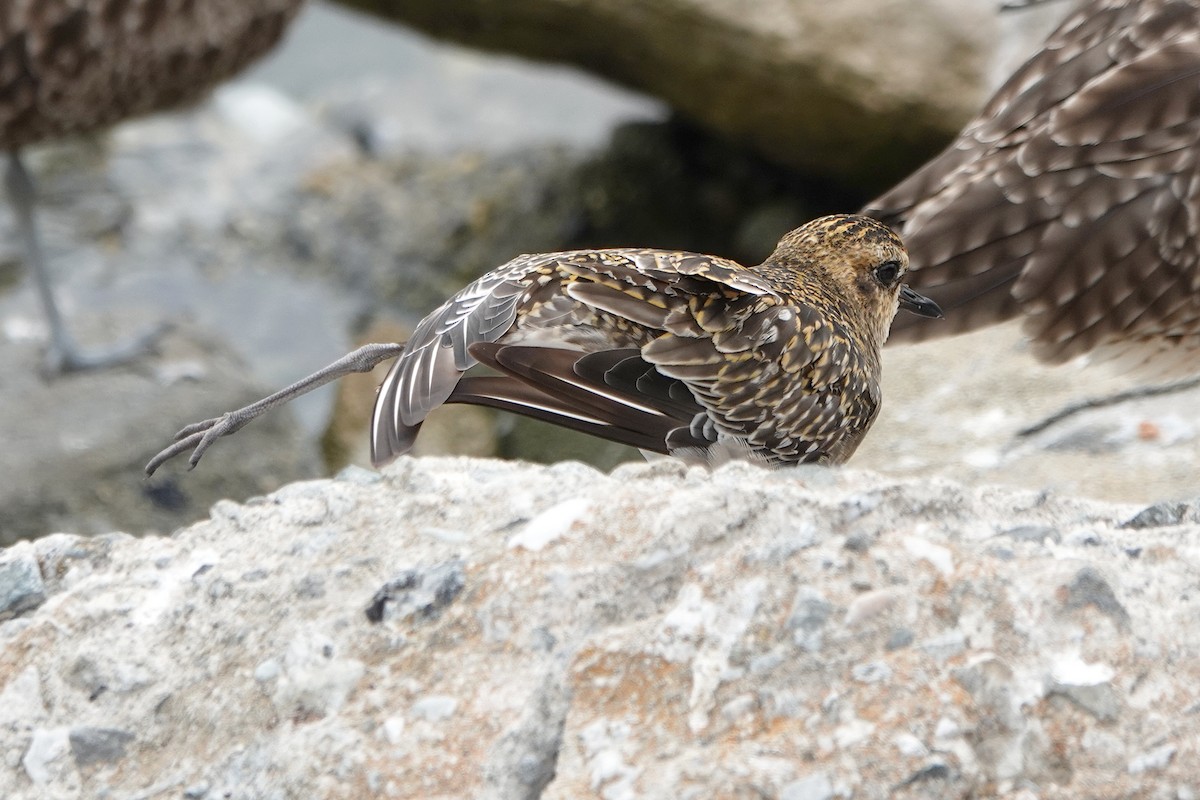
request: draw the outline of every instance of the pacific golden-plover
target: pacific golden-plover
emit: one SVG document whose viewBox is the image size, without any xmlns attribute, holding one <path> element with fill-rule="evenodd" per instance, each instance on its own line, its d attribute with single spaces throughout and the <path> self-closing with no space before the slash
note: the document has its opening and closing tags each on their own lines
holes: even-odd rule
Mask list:
<svg viewBox="0 0 1200 800">
<path fill-rule="evenodd" d="M 947 150 L 863 211 L 897 228 L 912 256 L 911 283 L 946 308 L 947 324 L 930 327 L 913 318 L 897 319 L 893 341 L 910 341 L 971 330 L 1021 315 L 1037 356 L 1058 363 L 1086 353 L 1163 375 L 1200 372 L 1200 0 L 1093 0 L 1079 4 L 1033 57 L 1002 86 Z"/>
<path fill-rule="evenodd" d="M 57 137 L 91 132 L 127 118 L 194 102 L 216 84 L 233 75 L 276 43 L 303 0 L 6 0 L 0 4 L 0 149 L 10 154 L 5 183 L 25 252 L 26 262 L 33 275 L 50 330 L 47 366 L 53 372 L 103 366 L 132 358 L 150 346 L 158 331 L 108 350 L 82 351 L 68 333 L 53 293 L 34 219 L 34 184 L 20 157 L 21 148 Z"/>
<path fill-rule="evenodd" d="M 315 374 L 251 406 L 188 427 L 146 466 L 149 475 L 168 459 L 190 449 L 192 467 L 218 437 L 232 433 L 262 413 L 320 385 L 399 355 L 379 390 L 371 427 L 373 463 L 382 466 L 410 449 L 428 412 L 445 403 L 479 404 L 519 413 L 653 452 L 709 461 L 742 457 L 770 464 L 841 463 L 852 454 L 875 419 L 880 405 L 880 351 L 899 305 L 923 316 L 941 316 L 938 307 L 903 284 L 909 260 L 901 240 L 886 226 L 863 216 L 841 215 L 819 218 L 787 234 L 763 264 L 749 268 L 727 259 L 693 253 L 643 249 L 591 250 L 521 256 L 478 279 L 423 319 L 407 344 L 369 344 Z M 464 376 L 477 363 L 497 374 Z"/>
</svg>

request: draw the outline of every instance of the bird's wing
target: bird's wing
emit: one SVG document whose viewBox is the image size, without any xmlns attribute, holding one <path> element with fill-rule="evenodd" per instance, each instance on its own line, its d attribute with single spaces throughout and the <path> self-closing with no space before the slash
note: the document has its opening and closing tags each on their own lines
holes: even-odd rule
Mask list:
<svg viewBox="0 0 1200 800">
<path fill-rule="evenodd" d="M 421 321 L 403 353 L 381 385 L 372 423 L 373 460 L 383 464 L 409 449 L 426 414 L 450 398 L 464 371 L 478 363 L 471 348 L 499 340 L 507 334 L 518 340 L 529 339 L 554 348 L 577 347 L 584 352 L 640 345 L 647 339 L 646 329 L 671 325 L 671 312 L 683 298 L 712 298 L 712 308 L 719 306 L 715 297 L 776 296 L 770 284 L 754 272 L 730 260 L 690 253 L 633 249 L 588 251 L 522 256 L 475 281 Z M 506 399 L 494 398 L 493 405 L 503 402 L 520 403 L 519 396 Z M 495 382 L 484 387 L 495 393 Z"/>
<path fill-rule="evenodd" d="M 576 349 L 533 345 L 507 345 L 484 343 L 474 345 L 471 350 L 478 360 L 503 374 L 498 376 L 464 377 L 446 402 L 469 403 L 499 408 L 645 450 L 668 454 L 668 438 L 676 429 L 685 428 L 704 410 L 681 382 L 664 377 L 642 359 L 637 348 L 606 350 L 590 353 Z M 697 448 L 708 443 L 688 441 Z"/>
<path fill-rule="evenodd" d="M 913 317 L 899 316 L 892 330 L 892 341 L 910 341 L 940 332 L 960 332 L 1031 312 L 1030 329 L 1044 358 L 1065 359 L 1086 350 L 1147 313 L 1159 290 L 1178 282 L 1181 272 L 1196 276 L 1192 255 L 1195 230 L 1196 139 L 1200 131 L 1200 93 L 1195 90 L 1200 62 L 1200 4 L 1193 2 L 1142 2 L 1106 0 L 1076 11 L 1051 35 L 1043 49 L 1011 77 L 951 148 L 869 207 L 868 212 L 901 229 L 913 260 L 910 282 L 946 308 L 947 324 L 939 332 Z M 1131 293 L 1141 294 L 1106 325 L 1099 317 Z"/>
<path fill-rule="evenodd" d="M 494 341 L 508 331 L 516 317 L 519 305 L 530 289 L 528 281 L 548 272 L 550 259 L 542 255 L 524 255 L 483 276 L 463 289 L 423 319 L 379 388 L 372 419 L 372 459 L 375 464 L 384 464 L 410 449 L 422 422 L 429 411 L 445 402 L 457 384 L 462 373 L 476 363 L 467 350 L 472 343 Z"/>
<path fill-rule="evenodd" d="M 470 351 L 477 359 L 503 373 L 503 377 L 465 378 L 447 402 L 471 402 L 505 409 L 657 453 L 704 452 L 717 442 L 733 436 L 766 453 L 766 461 L 842 461 L 849 456 L 878 409 L 877 373 L 864 361 L 843 328 L 809 307 L 784 304 L 773 296 L 707 291 L 695 294 L 669 293 L 663 288 L 645 300 L 628 293 L 619 302 L 606 284 L 575 282 L 567 290 L 607 313 L 619 307 L 625 318 L 653 322 L 657 333 L 645 346 L 592 351 L 541 345 L 475 344 Z"/>
</svg>

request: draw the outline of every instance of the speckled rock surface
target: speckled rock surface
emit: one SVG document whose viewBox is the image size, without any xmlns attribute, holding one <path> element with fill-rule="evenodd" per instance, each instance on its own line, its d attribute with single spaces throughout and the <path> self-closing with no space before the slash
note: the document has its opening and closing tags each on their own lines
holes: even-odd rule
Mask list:
<svg viewBox="0 0 1200 800">
<path fill-rule="evenodd" d="M 0 795 L 9 798 L 143 797 L 232 798 L 570 798 L 1195 797 L 1200 788 L 1200 594 L 1200 516 L 1194 503 L 1158 512 L 1036 493 L 818 469 L 771 473 L 733 464 L 713 474 L 668 463 L 622 467 L 610 476 L 572 462 L 546 468 L 470 459 L 403 459 L 381 475 L 352 467 L 338 480 L 298 483 L 250 504 L 218 503 L 209 519 L 168 538 L 53 536 L 6 550 L 3 562 L 39 564 L 45 601 L 0 624 Z"/>
</svg>

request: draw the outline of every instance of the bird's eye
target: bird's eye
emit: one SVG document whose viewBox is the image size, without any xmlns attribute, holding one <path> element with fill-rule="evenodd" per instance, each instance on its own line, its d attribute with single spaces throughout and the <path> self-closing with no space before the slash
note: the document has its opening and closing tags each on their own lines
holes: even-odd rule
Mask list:
<svg viewBox="0 0 1200 800">
<path fill-rule="evenodd" d="M 874 274 L 879 283 L 883 286 L 889 288 L 894 285 L 900 275 L 901 265 L 896 261 L 887 261 L 875 268 Z"/>
</svg>

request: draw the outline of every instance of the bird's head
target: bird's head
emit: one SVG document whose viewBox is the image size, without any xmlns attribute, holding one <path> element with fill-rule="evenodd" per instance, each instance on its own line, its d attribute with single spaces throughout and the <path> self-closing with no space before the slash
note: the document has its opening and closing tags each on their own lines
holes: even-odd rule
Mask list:
<svg viewBox="0 0 1200 800">
<path fill-rule="evenodd" d="M 785 235 L 767 262 L 797 269 L 801 274 L 818 275 L 831 284 L 830 292 L 853 305 L 847 314 L 865 319 L 880 336 L 880 341 L 884 341 L 899 306 L 923 317 L 942 317 L 942 311 L 933 301 L 917 293 L 903 283 L 909 264 L 906 248 L 898 235 L 887 226 L 871 218 L 858 215 L 832 215 L 813 220 Z"/>
</svg>

